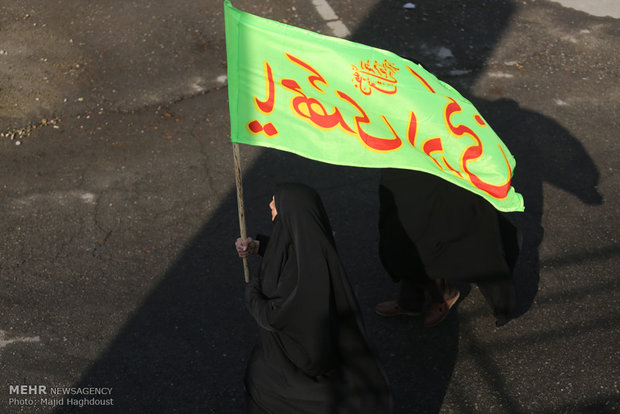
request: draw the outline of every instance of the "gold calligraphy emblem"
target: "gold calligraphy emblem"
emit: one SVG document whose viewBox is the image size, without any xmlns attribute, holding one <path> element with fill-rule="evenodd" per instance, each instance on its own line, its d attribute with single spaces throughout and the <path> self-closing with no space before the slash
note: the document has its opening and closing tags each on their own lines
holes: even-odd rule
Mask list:
<svg viewBox="0 0 620 414">
<path fill-rule="evenodd" d="M 397 91 L 397 80 L 395 77 L 396 72 L 400 69 L 386 59 L 381 63 L 375 60 L 372 65 L 368 59 L 365 61 L 360 61 L 359 67 L 355 65 L 351 65 L 353 70 L 353 78 L 354 86 L 360 90 L 365 95 L 370 95 L 373 89 L 386 94 L 395 94 Z"/>
</svg>

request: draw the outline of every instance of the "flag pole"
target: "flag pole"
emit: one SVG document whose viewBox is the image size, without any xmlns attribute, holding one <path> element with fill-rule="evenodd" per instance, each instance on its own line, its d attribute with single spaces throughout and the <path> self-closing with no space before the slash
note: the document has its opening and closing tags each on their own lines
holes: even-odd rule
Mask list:
<svg viewBox="0 0 620 414">
<path fill-rule="evenodd" d="M 237 195 L 238 213 L 241 238 L 244 242 L 247 238 L 247 233 L 245 221 L 245 216 L 243 196 L 242 175 L 241 173 L 239 145 L 238 143 L 233 143 L 233 152 L 235 175 Z M 243 262 L 245 283 L 248 283 L 250 276 L 249 266 L 247 257 L 243 257 Z"/>
</svg>

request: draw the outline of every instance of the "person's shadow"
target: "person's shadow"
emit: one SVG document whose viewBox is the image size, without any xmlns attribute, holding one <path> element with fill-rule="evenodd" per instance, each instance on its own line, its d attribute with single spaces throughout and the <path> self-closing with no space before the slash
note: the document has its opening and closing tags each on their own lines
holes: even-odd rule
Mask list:
<svg viewBox="0 0 620 414">
<path fill-rule="evenodd" d="M 238 234 L 236 198 L 232 187 L 220 204 L 128 322 L 76 386 L 114 387 L 115 408 L 118 412 L 137 413 L 201 412 L 226 414 L 243 412 L 244 400 L 243 376 L 250 349 L 257 341 L 257 328 L 244 308 L 241 264 L 234 251 L 233 243 Z M 494 101 L 477 98 L 472 90 L 477 78 L 513 12 L 513 2 L 507 0 L 490 3 L 482 0 L 418 0 L 415 9 L 403 9 L 403 1 L 385 0 L 378 3 L 352 35 L 351 40 L 390 50 L 404 57 L 420 62 L 441 79 L 450 83 L 473 102 L 515 156 L 517 163 L 513 185 L 525 196 L 526 212 L 508 215 L 525 236 L 516 272 L 520 313 L 527 312 L 538 290 L 538 248 L 542 239 L 543 183 L 547 182 L 573 194 L 588 204 L 602 203 L 596 188 L 599 171 L 580 143 L 552 119 L 522 108 L 514 101 L 504 97 Z M 377 253 L 378 171 L 372 169 L 339 167 L 311 161 L 286 153 L 270 150 L 251 150 L 259 153 L 256 160 L 244 173 L 247 219 L 250 235 L 257 231 L 269 232 L 268 206 L 275 183 L 283 181 L 302 181 L 318 189 L 326 205 L 342 258 L 360 303 L 370 342 L 376 347 L 390 381 L 395 401 L 395 413 L 439 413 L 452 375 L 458 351 L 459 326 L 458 309 L 436 328 L 426 331 L 418 319 L 383 319 L 373 313 L 374 305 L 394 294 L 395 288 L 380 265 Z M 224 102 L 226 98 L 224 90 L 209 94 L 208 99 Z M 57 412 L 73 412 L 72 407 L 63 406 Z M 465 75 L 454 77 L 453 69 L 465 71 Z M 97 409 L 75 409 L 80 412 L 101 412 Z M 251 260 L 252 269 L 257 270 L 257 261 Z M 212 129 L 202 130 L 206 138 Z"/>
</svg>

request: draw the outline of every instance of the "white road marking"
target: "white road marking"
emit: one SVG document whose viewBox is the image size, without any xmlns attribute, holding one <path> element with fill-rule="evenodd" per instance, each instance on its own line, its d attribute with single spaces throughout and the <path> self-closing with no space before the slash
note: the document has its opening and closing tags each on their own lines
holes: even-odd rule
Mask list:
<svg viewBox="0 0 620 414">
<path fill-rule="evenodd" d="M 89 192 L 77 190 L 70 190 L 68 191 L 52 191 L 45 193 L 37 193 L 21 197 L 15 200 L 16 203 L 23 206 L 27 206 L 35 204 L 41 204 L 39 205 L 54 203 L 54 204 L 65 205 L 74 200 L 80 200 L 87 204 L 96 204 L 97 198 L 95 194 Z"/>
<path fill-rule="evenodd" d="M 327 25 L 332 31 L 333 35 L 340 38 L 344 38 L 350 35 L 351 33 L 344 23 L 342 22 L 326 0 L 313 0 L 312 2 L 320 16 L 326 21 Z"/>
<path fill-rule="evenodd" d="M 562 6 L 568 7 L 585 12 L 591 15 L 604 17 L 608 16 L 616 18 L 620 18 L 620 2 L 617 0 L 551 0 L 564 5 Z"/>
<path fill-rule="evenodd" d="M 5 331 L 4 330 L 0 330 L 0 351 L 8 345 L 19 342 L 31 343 L 32 342 L 40 342 L 40 338 L 39 336 L 31 337 L 18 337 L 10 339 L 7 339 L 7 336 Z"/>
<path fill-rule="evenodd" d="M 488 75 L 489 77 L 494 78 L 513 78 L 514 76 L 513 74 L 502 72 L 489 72 Z"/>
</svg>

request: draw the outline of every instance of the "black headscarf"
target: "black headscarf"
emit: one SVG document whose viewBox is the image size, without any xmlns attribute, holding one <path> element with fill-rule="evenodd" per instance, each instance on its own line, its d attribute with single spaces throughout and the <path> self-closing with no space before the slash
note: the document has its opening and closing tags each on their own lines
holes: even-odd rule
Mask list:
<svg viewBox="0 0 620 414">
<path fill-rule="evenodd" d="M 251 282 L 246 291 L 246 300 L 248 308 L 261 327 L 261 344 L 253 354 L 246 377 L 246 386 L 254 401 L 268 411 L 279 414 L 294 413 L 384 413 L 390 412 L 390 397 L 386 379 L 366 340 L 357 305 L 338 255 L 328 217 L 318 194 L 310 187 L 300 184 L 284 184 L 277 187 L 275 194 L 277 214 L 272 235 L 264 252 L 259 278 Z"/>
</svg>

